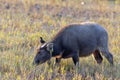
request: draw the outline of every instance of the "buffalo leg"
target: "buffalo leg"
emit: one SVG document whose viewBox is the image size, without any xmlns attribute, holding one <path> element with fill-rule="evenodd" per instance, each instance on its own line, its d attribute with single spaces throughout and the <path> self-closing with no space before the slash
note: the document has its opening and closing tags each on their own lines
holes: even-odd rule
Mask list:
<svg viewBox="0 0 120 80">
<path fill-rule="evenodd" d="M 79 73 L 80 72 L 79 69 L 80 71 L 79 67 L 80 69 L 79 57 L 79 53 L 78 52 L 74 53 L 76 52 L 72 53 L 74 54 L 72 57 L 72 59 L 75 65 L 74 70 L 75 68 L 75 73 Z"/>
<path fill-rule="evenodd" d="M 56 64 L 59 64 L 61 60 L 61 58 L 56 58 Z"/>
<path fill-rule="evenodd" d="M 73 54 L 74 54 L 72 57 L 72 59 L 75 65 L 79 64 L 79 56 L 78 52 L 74 52 Z"/>
<path fill-rule="evenodd" d="M 56 62 L 55 65 L 60 67 L 60 64 L 61 58 L 56 58 Z"/>
<path fill-rule="evenodd" d="M 104 55 L 111 65 L 113 65 L 113 56 L 109 51 L 104 49 L 105 50 L 101 50 L 102 54 Z"/>
<path fill-rule="evenodd" d="M 103 54 L 110 64 L 113 65 L 113 55 L 109 52 L 108 45 L 108 35 L 105 36 L 107 37 L 101 37 L 99 41 L 99 46 L 98 44 L 99 48 L 98 46 L 99 51 Z"/>
<path fill-rule="evenodd" d="M 99 51 L 97 50 L 95 50 L 94 54 L 93 52 L 94 57 L 98 64 L 101 64 L 103 59 Z"/>
</svg>

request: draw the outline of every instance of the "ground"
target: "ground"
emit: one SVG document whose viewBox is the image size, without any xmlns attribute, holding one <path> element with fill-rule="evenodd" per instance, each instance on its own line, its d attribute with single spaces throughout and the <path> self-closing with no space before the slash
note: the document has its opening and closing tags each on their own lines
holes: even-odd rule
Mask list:
<svg viewBox="0 0 120 80">
<path fill-rule="evenodd" d="M 89 80 L 120 80 L 120 56 L 119 58 L 120 52 L 120 1 L 118 0 L 113 1 L 101 0 L 47 0 L 11 0 L 0 0 L 0 80 L 54 80 L 78 80 L 82 79 Z M 40 65 L 36 67 L 32 65 L 33 60 L 36 53 L 36 48 L 40 45 L 39 41 L 39 37 L 42 36 L 46 41 L 50 41 L 61 28 L 72 23 L 79 23 L 87 21 L 90 21 L 98 23 L 104 27 L 107 31 L 109 36 L 109 49 L 112 54 L 113 54 L 114 60 L 114 65 L 113 67 L 109 65 L 108 61 L 104 58 L 102 65 L 98 65 L 92 55 L 88 57 L 82 58 L 80 58 L 80 65 L 79 72 L 74 71 L 74 66 L 71 58 L 69 59 L 62 59 L 61 66 L 60 70 L 58 67 L 54 66 L 54 58 L 52 58 L 52 64 L 48 67 L 47 63 Z"/>
</svg>

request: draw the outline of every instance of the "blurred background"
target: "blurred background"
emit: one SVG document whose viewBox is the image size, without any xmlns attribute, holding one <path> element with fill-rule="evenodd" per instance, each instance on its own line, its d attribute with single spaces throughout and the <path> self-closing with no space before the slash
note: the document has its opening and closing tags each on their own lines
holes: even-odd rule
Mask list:
<svg viewBox="0 0 120 80">
<path fill-rule="evenodd" d="M 35 55 L 37 46 L 40 45 L 39 41 L 39 37 L 41 36 L 47 41 L 51 40 L 60 29 L 67 25 L 74 23 L 79 23 L 87 21 L 90 21 L 95 22 L 100 24 L 108 31 L 109 39 L 109 48 L 114 57 L 114 60 L 115 64 L 114 68 L 108 68 L 109 66 L 108 61 L 104 60 L 102 65 L 97 65 L 95 61 L 91 56 L 87 58 L 80 59 L 81 65 L 82 72 L 85 72 L 87 76 L 86 80 L 94 79 L 99 80 L 109 80 L 107 79 L 114 80 L 112 79 L 119 80 L 120 78 L 120 56 L 119 58 L 120 52 L 120 0 L 11 0 L 0 0 L 0 80 L 27 80 L 25 79 L 32 80 L 62 80 L 60 79 L 67 80 L 80 80 L 82 76 L 82 75 L 75 74 L 73 70 L 71 68 L 69 73 L 68 68 L 73 66 L 73 64 L 70 59 L 66 60 L 65 61 L 60 64 L 62 64 L 61 73 L 58 74 L 57 72 L 52 69 L 52 67 L 48 68 L 47 64 L 45 64 L 41 66 L 39 66 L 38 72 L 34 72 L 34 67 L 32 66 L 32 62 Z M 45 70 L 43 70 L 42 66 L 46 66 Z M 46 79 L 46 75 L 48 76 Z"/>
</svg>

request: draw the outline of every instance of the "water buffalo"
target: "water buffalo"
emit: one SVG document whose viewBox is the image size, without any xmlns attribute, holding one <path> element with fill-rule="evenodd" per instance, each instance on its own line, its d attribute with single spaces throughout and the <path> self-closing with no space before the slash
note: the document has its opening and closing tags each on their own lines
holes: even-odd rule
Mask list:
<svg viewBox="0 0 120 80">
<path fill-rule="evenodd" d="M 75 65 L 78 63 L 79 63 L 79 57 L 85 57 L 90 55 L 93 54 L 95 59 L 99 65 L 101 63 L 103 59 L 100 53 L 101 52 L 109 62 L 109 63 L 113 65 L 113 57 L 111 53 L 109 52 L 108 47 L 108 36 L 107 32 L 103 27 L 96 23 L 90 22 L 86 22 L 79 24 L 75 24 L 69 25 L 65 27 L 61 30 L 58 33 L 50 42 L 45 42 L 42 38 L 41 36 L 40 41 L 42 44 L 39 48 L 37 53 L 34 59 L 34 64 L 40 64 L 45 62 L 49 60 L 50 60 L 51 57 L 55 57 L 56 59 L 56 63 L 59 63 L 62 57 L 63 58 L 69 58 L 71 57 Z"/>
</svg>

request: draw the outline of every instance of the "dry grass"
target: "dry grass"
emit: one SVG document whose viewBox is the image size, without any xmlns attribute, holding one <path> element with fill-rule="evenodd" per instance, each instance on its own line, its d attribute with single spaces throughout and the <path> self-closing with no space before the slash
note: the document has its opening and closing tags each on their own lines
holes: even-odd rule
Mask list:
<svg viewBox="0 0 120 80">
<path fill-rule="evenodd" d="M 68 0 L 29 0 L 31 1 L 25 0 L 0 0 L 0 80 L 27 80 L 25 79 L 32 80 L 78 80 L 82 79 L 89 80 L 120 80 L 120 56 L 119 58 L 120 52 L 120 1 L 118 0 L 114 1 L 100 0 L 101 1 L 95 0 L 84 0 L 84 2 L 81 0 L 76 0 L 72 1 Z M 98 23 L 105 27 L 108 32 L 109 36 L 109 48 L 112 53 L 114 57 L 114 61 L 115 65 L 114 67 L 111 67 L 104 57 L 104 62 L 100 65 L 97 64 L 92 56 L 90 56 L 86 58 L 80 58 L 80 61 L 81 65 L 77 73 L 75 71 L 73 67 L 73 63 L 71 59 L 63 60 L 62 60 L 60 70 L 58 67 L 54 66 L 54 58 L 52 59 L 52 63 L 49 67 L 46 63 L 36 67 L 31 65 L 34 57 L 36 53 L 36 48 L 39 44 L 39 37 L 42 36 L 48 41 L 57 33 L 59 29 L 71 23 L 80 23 L 84 21 L 93 21 Z"/>
</svg>

